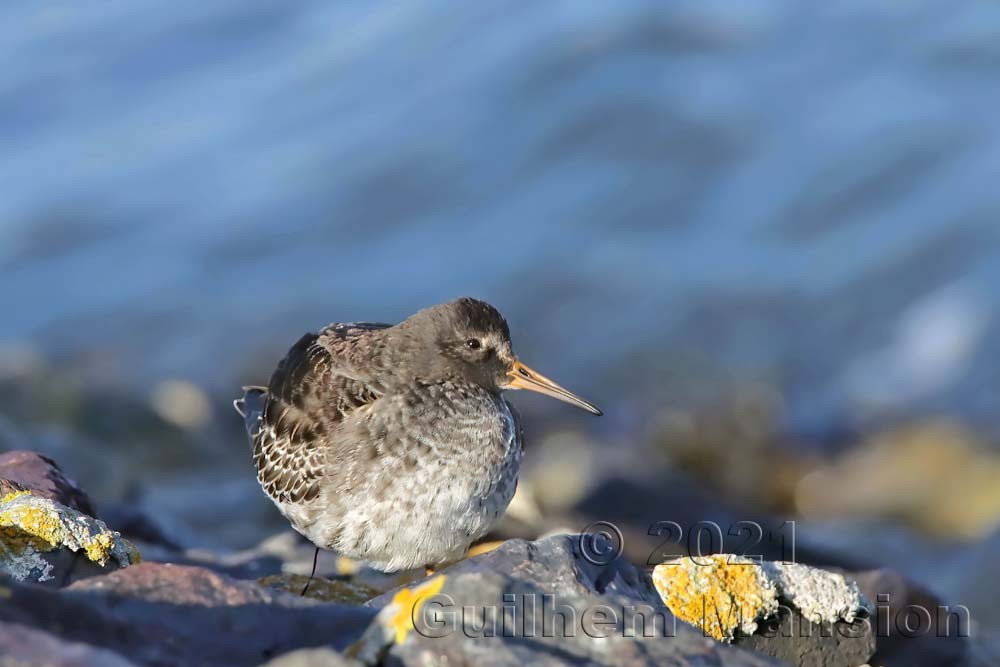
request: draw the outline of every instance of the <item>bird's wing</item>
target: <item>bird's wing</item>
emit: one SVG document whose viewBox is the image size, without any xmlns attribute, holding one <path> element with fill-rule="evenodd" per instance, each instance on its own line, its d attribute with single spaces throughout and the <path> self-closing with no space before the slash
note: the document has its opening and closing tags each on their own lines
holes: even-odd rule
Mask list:
<svg viewBox="0 0 1000 667">
<path fill-rule="evenodd" d="M 308 503 L 318 497 L 326 461 L 330 433 L 354 411 L 376 401 L 384 390 L 363 363 L 364 339 L 391 325 L 370 323 L 331 324 L 318 333 L 306 334 L 293 346 L 272 375 L 256 435 L 252 431 L 253 456 L 260 483 L 271 498 L 282 503 Z"/>
</svg>

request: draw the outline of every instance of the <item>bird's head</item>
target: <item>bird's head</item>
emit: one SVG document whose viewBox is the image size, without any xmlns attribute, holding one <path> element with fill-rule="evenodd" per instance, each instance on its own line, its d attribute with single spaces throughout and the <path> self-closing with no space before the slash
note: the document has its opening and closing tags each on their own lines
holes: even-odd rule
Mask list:
<svg viewBox="0 0 1000 667">
<path fill-rule="evenodd" d="M 598 408 L 520 362 L 513 351 L 508 324 L 496 308 L 487 303 L 466 296 L 451 302 L 421 310 L 399 325 L 399 332 L 407 340 L 405 361 L 419 378 L 430 380 L 448 379 L 472 383 L 496 392 L 513 389 L 526 389 L 548 395 L 586 410 L 596 415 L 603 414 Z"/>
</svg>

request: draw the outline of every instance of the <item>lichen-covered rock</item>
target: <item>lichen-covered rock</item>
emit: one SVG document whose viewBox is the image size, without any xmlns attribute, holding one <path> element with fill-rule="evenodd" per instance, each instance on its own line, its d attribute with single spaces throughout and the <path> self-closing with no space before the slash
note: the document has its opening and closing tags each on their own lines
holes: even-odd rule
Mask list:
<svg viewBox="0 0 1000 667">
<path fill-rule="evenodd" d="M 865 663 L 875 652 L 875 633 L 867 618 L 874 610 L 857 585 L 840 574 L 794 563 L 758 561 L 731 554 L 717 554 L 698 558 L 681 558 L 656 566 L 653 575 L 654 583 L 664 601 L 677 617 L 719 640 L 738 644 L 801 667 L 853 667 Z"/>
<path fill-rule="evenodd" d="M 370 603 L 383 609 L 361 639 L 344 653 L 367 664 L 420 665 L 457 664 L 522 665 L 571 665 L 580 664 L 640 667 L 666 664 L 693 667 L 760 667 L 777 664 L 771 658 L 717 643 L 684 624 L 676 622 L 655 591 L 647 573 L 619 557 L 595 564 L 581 549 L 581 535 L 558 535 L 531 542 L 515 539 L 486 554 L 450 566 L 425 581 L 387 593 Z"/>
<path fill-rule="evenodd" d="M 125 567 L 141 560 L 138 550 L 118 533 L 109 529 L 103 522 L 50 499 L 37 496 L 29 491 L 15 491 L 0 498 L 0 570 L 18 580 L 42 582 L 54 580 L 62 567 L 72 567 L 73 560 L 59 559 L 59 552 L 66 550 L 85 555 L 87 560 L 101 568 L 114 569 Z"/>
<path fill-rule="evenodd" d="M 679 619 L 703 629 L 708 635 L 723 641 L 731 641 L 737 631 L 750 635 L 757 629 L 757 621 L 773 615 L 778 609 L 776 584 L 756 562 L 739 556 L 724 554 L 697 558 L 681 558 L 661 564 L 654 569 L 653 582 L 663 601 Z"/>
<path fill-rule="evenodd" d="M 794 563 L 758 561 L 732 554 L 716 554 L 697 558 L 684 557 L 658 565 L 653 571 L 653 582 L 665 603 L 679 618 L 702 629 L 711 636 L 723 641 L 731 641 L 738 632 L 749 636 L 758 628 L 757 623 L 776 614 L 781 600 L 790 604 L 805 618 L 815 623 L 853 622 L 857 617 L 869 615 L 873 610 L 871 603 L 862 595 L 857 585 L 839 574 Z"/>
<path fill-rule="evenodd" d="M 760 567 L 776 585 L 781 598 L 788 601 L 807 619 L 814 623 L 834 623 L 838 621 L 853 623 L 857 618 L 870 616 L 874 611 L 873 605 L 861 592 L 857 583 L 846 578 L 842 574 L 791 562 L 763 562 Z"/>
<path fill-rule="evenodd" d="M 562 534 L 531 541 L 516 539 L 507 540 L 503 545 L 479 556 L 467 558 L 441 571 L 453 577 L 459 574 L 485 571 L 507 573 L 520 580 L 529 581 L 546 590 L 566 595 L 616 595 L 662 607 L 663 603 L 648 574 L 620 556 L 608 560 L 596 559 L 589 553 L 591 538 L 575 534 Z M 396 590 L 391 590 L 369 602 L 370 606 L 381 608 L 391 601 Z"/>
<path fill-rule="evenodd" d="M 365 634 L 370 637 L 373 633 L 381 638 L 390 638 L 393 643 L 401 645 L 416 628 L 415 621 L 419 618 L 424 605 L 440 593 L 447 579 L 446 575 L 437 575 L 415 585 L 401 588 L 394 593 L 389 603 L 380 610 L 372 628 Z M 355 653 L 362 653 L 359 649 Z"/>
</svg>

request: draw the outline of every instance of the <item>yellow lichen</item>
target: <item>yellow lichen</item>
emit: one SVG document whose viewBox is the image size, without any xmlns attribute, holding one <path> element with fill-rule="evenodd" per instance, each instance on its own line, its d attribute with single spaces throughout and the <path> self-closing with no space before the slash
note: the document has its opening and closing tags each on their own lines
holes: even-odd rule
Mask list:
<svg viewBox="0 0 1000 667">
<path fill-rule="evenodd" d="M 84 545 L 85 552 L 91 561 L 102 563 L 106 562 L 114 545 L 114 540 L 113 536 L 107 533 L 102 533 L 94 536 L 89 542 Z"/>
<path fill-rule="evenodd" d="M 694 559 L 682 558 L 659 565 L 653 571 L 653 582 L 663 601 L 678 618 L 700 628 L 707 634 L 719 640 L 730 641 L 737 629 L 752 632 L 756 625 L 755 620 L 773 612 L 777 604 L 775 590 L 756 563 L 727 553 Z"/>
<path fill-rule="evenodd" d="M 388 621 L 389 627 L 393 630 L 396 643 L 402 643 L 408 634 L 414 627 L 414 620 L 425 601 L 440 592 L 447 577 L 442 575 L 434 578 L 413 588 L 404 588 L 395 594 L 388 608 L 393 612 Z"/>
<path fill-rule="evenodd" d="M 30 506 L 21 505 L 8 508 L 0 513 L 0 529 L 3 533 L 5 545 L 19 551 L 29 546 L 37 551 L 51 551 L 63 545 L 63 527 L 58 515 L 50 511 Z M 25 492 L 10 495 L 16 497 L 30 495 Z"/>
<path fill-rule="evenodd" d="M 0 498 L 0 504 L 4 504 L 18 497 L 26 495 L 31 495 L 29 491 L 25 490 L 15 491 L 7 494 Z"/>
<path fill-rule="evenodd" d="M 100 521 L 51 500 L 35 496 L 28 491 L 18 491 L 4 496 L 0 501 L 0 553 L 4 554 L 7 561 L 23 555 L 28 558 L 37 558 L 37 554 L 67 547 L 71 551 L 83 550 L 90 560 L 103 566 L 113 559 L 123 566 L 141 560 L 136 548 Z M 21 568 L 33 569 L 37 563 L 25 561 Z"/>
</svg>

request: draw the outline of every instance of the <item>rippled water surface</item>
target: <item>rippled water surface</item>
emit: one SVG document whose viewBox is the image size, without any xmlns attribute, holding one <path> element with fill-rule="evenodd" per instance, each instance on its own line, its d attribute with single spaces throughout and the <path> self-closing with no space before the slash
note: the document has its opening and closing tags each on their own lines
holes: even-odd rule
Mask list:
<svg viewBox="0 0 1000 667">
<path fill-rule="evenodd" d="M 0 11 L 0 277 L 3 287 L 0 339 L 34 345 L 95 377 L 141 387 L 166 377 L 191 378 L 219 392 L 261 375 L 301 332 L 333 320 L 396 320 L 425 305 L 468 293 L 491 300 L 507 314 L 524 360 L 602 403 L 661 404 L 735 382 L 764 380 L 789 396 L 792 426 L 818 428 L 861 407 L 953 409 L 989 422 L 1000 409 L 998 303 L 1000 296 L 1000 8 L 983 3 L 840 3 L 836 8 L 793 3 L 454 3 L 434 5 L 350 3 L 128 2 L 7 4 Z"/>
</svg>

